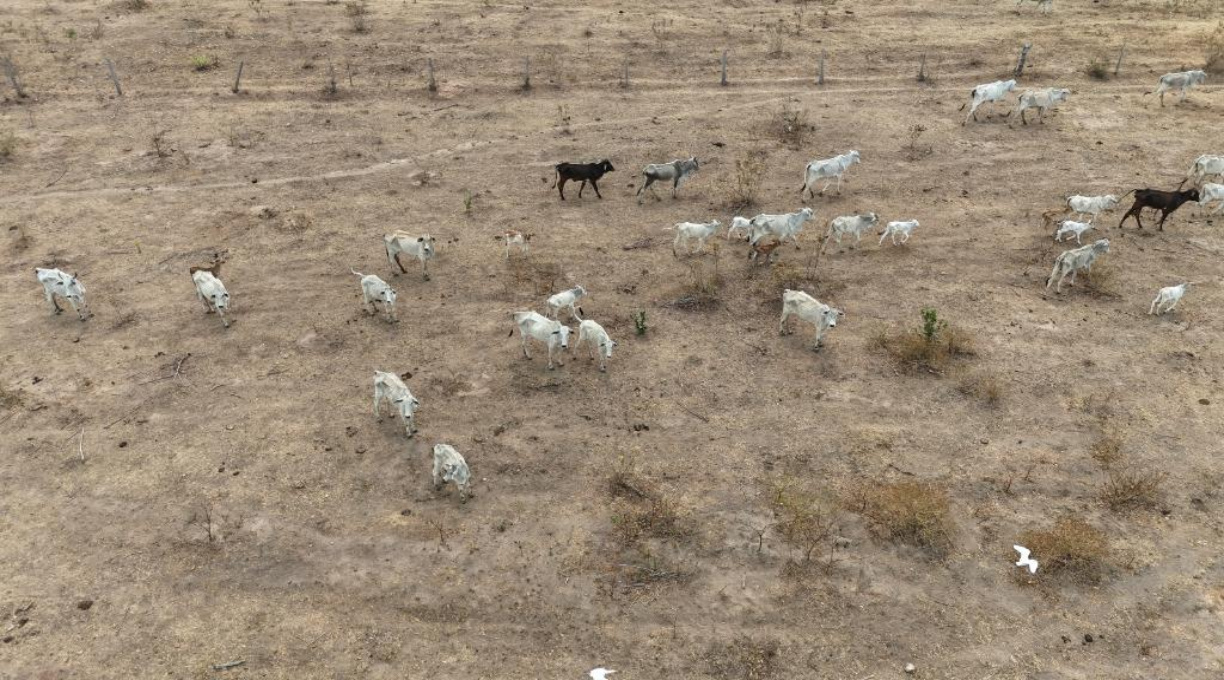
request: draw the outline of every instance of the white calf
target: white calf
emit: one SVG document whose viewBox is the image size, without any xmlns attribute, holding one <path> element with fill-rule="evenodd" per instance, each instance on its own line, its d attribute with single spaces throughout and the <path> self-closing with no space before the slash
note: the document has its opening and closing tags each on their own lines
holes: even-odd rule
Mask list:
<svg viewBox="0 0 1224 680">
<path fill-rule="evenodd" d="M 375 275 L 365 275 L 351 268 L 352 273 L 359 277 L 363 295 L 363 304 L 365 311 L 369 314 L 376 313 L 375 304 L 381 304 L 389 322 L 397 321 L 395 311 L 396 293 L 385 281 Z"/>
<path fill-rule="evenodd" d="M 643 170 L 643 185 L 637 190 L 638 202 L 641 203 L 641 195 L 645 189 L 650 188 L 653 196 L 658 197 L 651 185 L 657 181 L 672 181 L 672 197 L 675 198 L 677 190 L 686 180 L 699 171 L 699 162 L 694 156 L 686 160 L 676 159 L 669 163 L 655 164 L 648 164 Z"/>
<path fill-rule="evenodd" d="M 196 289 L 197 297 L 203 305 L 207 313 L 216 312 L 223 322 L 224 327 L 228 328 L 230 323 L 225 316 L 230 307 L 230 296 L 221 280 L 210 271 L 206 269 L 198 269 L 190 274 Z"/>
<path fill-rule="evenodd" d="M 783 303 L 780 327 L 780 334 L 787 334 L 786 322 L 792 314 L 802 320 L 813 324 L 816 328 L 813 346 L 813 350 L 819 350 L 822 343 L 822 336 L 828 329 L 836 326 L 838 320 L 844 313 L 816 300 L 805 292 L 785 289 L 782 298 Z"/>
<path fill-rule="evenodd" d="M 978 85 L 971 92 L 971 100 L 968 104 L 970 109 L 962 125 L 967 123 L 971 117 L 976 122 L 976 110 L 986 102 L 994 102 L 1004 99 L 1016 86 L 1016 81 L 1014 79 L 1005 81 L 997 81 L 987 84 Z M 964 110 L 964 103 L 959 110 Z"/>
<path fill-rule="evenodd" d="M 428 261 L 434 257 L 434 237 L 428 234 L 416 236 L 399 231 L 384 235 L 384 243 L 387 256 L 393 268 L 393 274 L 407 273 L 399 259 L 400 253 L 405 253 L 421 262 L 424 280 L 428 281 L 430 277 L 427 267 Z M 394 271 L 397 267 L 399 271 Z"/>
<path fill-rule="evenodd" d="M 1196 185 L 1208 177 L 1219 176 L 1224 176 L 1224 156 L 1212 155 L 1202 155 L 1196 159 L 1188 175 L 1188 179 L 1192 185 Z"/>
<path fill-rule="evenodd" d="M 826 238 L 834 238 L 840 247 L 843 235 L 854 235 L 856 239 L 855 244 L 860 243 L 862 234 L 873 230 L 878 222 L 878 217 L 874 212 L 863 215 L 840 216 L 830 221 L 829 230 Z"/>
<path fill-rule="evenodd" d="M 688 241 L 695 240 L 698 244 L 697 252 L 703 251 L 707 240 L 716 233 L 721 224 L 717 219 L 708 223 L 700 223 L 684 222 L 678 223 L 665 229 L 673 229 L 677 232 L 673 244 L 673 255 L 677 256 L 677 250 L 682 244 L 687 245 Z"/>
<path fill-rule="evenodd" d="M 1067 206 L 1076 216 L 1083 215 L 1091 215 L 1089 222 L 1094 222 L 1100 213 L 1110 211 L 1117 207 L 1119 203 L 1118 197 L 1111 195 L 1096 196 L 1092 197 L 1078 195 L 1074 195 L 1067 198 Z"/>
<path fill-rule="evenodd" d="M 453 482 L 459 490 L 461 503 L 466 503 L 469 493 L 469 487 L 471 476 L 470 470 L 464 458 L 452 446 L 445 444 L 436 444 L 433 450 L 433 469 L 432 473 L 434 489 L 438 492 L 444 483 Z"/>
<path fill-rule="evenodd" d="M 1047 88 L 1040 90 L 1028 90 L 1019 95 L 1017 106 L 1012 115 L 1021 117 L 1022 123 L 1028 125 L 1024 113 L 1029 109 L 1038 109 L 1038 121 L 1044 124 L 1044 116 L 1047 110 L 1066 100 L 1070 93 L 1068 89 Z"/>
<path fill-rule="evenodd" d="M 1082 244 L 1081 237 L 1084 232 L 1093 228 L 1091 222 L 1086 223 L 1069 220 L 1063 220 L 1055 234 L 1055 242 L 1061 242 L 1065 236 L 1074 236 L 1077 244 Z"/>
<path fill-rule="evenodd" d="M 1045 13 L 1050 13 L 1052 10 L 1052 4 L 1053 0 L 1028 0 L 1037 5 L 1038 9 Z M 1026 0 L 1018 0 L 1016 5 L 1018 9 Z"/>
<path fill-rule="evenodd" d="M 1184 101 L 1189 90 L 1205 81 L 1206 73 L 1202 70 L 1191 70 L 1182 72 L 1173 72 L 1161 76 L 1158 86 L 1154 91 L 1145 93 L 1144 96 L 1151 94 L 1159 95 L 1162 108 L 1164 105 L 1163 99 L 1165 91 L 1180 90 L 1180 95 L 1179 101 Z"/>
<path fill-rule="evenodd" d="M 1057 257 L 1052 271 L 1046 283 L 1046 291 L 1054 282 L 1054 278 L 1058 278 L 1056 292 L 1060 292 L 1062 283 L 1068 274 L 1072 275 L 1070 285 L 1074 285 L 1076 274 L 1079 270 L 1089 271 L 1096 258 L 1105 253 L 1109 253 L 1110 243 L 1108 239 L 1101 239 L 1091 244 L 1065 251 Z"/>
<path fill-rule="evenodd" d="M 63 310 L 55 300 L 55 295 L 63 298 L 71 305 L 81 321 L 86 320 L 90 315 L 85 297 L 85 288 L 76 276 L 57 269 L 35 268 L 36 278 L 43 285 L 45 299 L 53 305 L 53 314 L 60 314 Z"/>
<path fill-rule="evenodd" d="M 741 235 L 746 238 L 750 232 L 751 226 L 751 221 L 747 218 L 739 216 L 733 217 L 730 225 L 727 230 L 726 239 L 731 240 L 733 234 L 738 236 Z"/>
<path fill-rule="evenodd" d="M 578 337 L 575 347 L 575 351 L 585 343 L 589 343 L 592 361 L 595 357 L 597 346 L 600 360 L 600 372 L 606 372 L 607 359 L 611 358 L 613 348 L 617 345 L 608 335 L 603 327 L 590 319 L 579 322 Z"/>
<path fill-rule="evenodd" d="M 1191 283 L 1187 282 L 1177 286 L 1167 287 L 1160 289 L 1149 310 L 1149 314 L 1163 314 L 1173 310 L 1189 288 Z"/>
<path fill-rule="evenodd" d="M 1211 202 L 1219 199 L 1220 203 L 1215 209 L 1212 214 L 1219 214 L 1224 213 L 1224 184 L 1206 183 L 1199 190 L 1200 198 L 1199 205 L 1204 208 Z"/>
<path fill-rule="evenodd" d="M 898 236 L 901 237 L 900 244 L 907 243 L 914 229 L 920 226 L 918 220 L 910 220 L 908 221 L 892 221 L 888 223 L 882 233 L 879 245 L 882 245 L 885 239 L 891 236 L 891 241 L 894 245 L 898 245 Z"/>
<path fill-rule="evenodd" d="M 509 230 L 494 238 L 499 240 L 503 240 L 505 244 L 505 258 L 509 261 L 511 246 L 518 246 L 524 255 L 528 254 L 529 250 L 529 242 L 534 235 L 533 233 L 524 234 L 517 231 Z"/>
<path fill-rule="evenodd" d="M 553 353 L 555 348 L 567 349 L 570 328 L 557 321 L 543 316 L 533 311 L 517 312 L 512 315 L 519 332 L 525 359 L 531 359 L 528 348 L 528 336 L 546 343 L 548 348 L 549 370 L 554 369 Z"/>
<path fill-rule="evenodd" d="M 805 167 L 805 173 L 804 183 L 801 189 L 801 199 L 806 191 L 811 196 L 811 186 L 822 179 L 836 178 L 837 185 L 836 190 L 840 195 L 840 182 L 842 177 L 848 170 L 851 165 L 859 162 L 861 156 L 857 150 L 852 150 L 848 152 L 829 159 L 811 161 Z M 832 181 L 826 181 L 825 185 L 819 190 L 822 195 Z"/>
<path fill-rule="evenodd" d="M 573 318 L 577 320 L 581 321 L 581 308 L 576 306 L 577 301 L 587 295 L 585 290 L 581 285 L 576 287 L 556 294 L 548 298 L 547 303 L 551 318 L 558 319 L 559 311 L 563 308 L 568 308 Z"/>
<path fill-rule="evenodd" d="M 750 222 L 749 242 L 755 245 L 767 236 L 775 236 L 780 243 L 790 239 L 798 249 L 797 236 L 802 230 L 806 222 L 812 219 L 814 214 L 811 208 L 806 207 L 794 213 L 784 214 L 760 214 L 752 218 Z"/>
<path fill-rule="evenodd" d="M 413 436 L 417 429 L 415 425 L 415 412 L 419 406 L 419 402 L 412 394 L 399 375 L 376 370 L 374 380 L 374 412 L 377 417 L 381 417 L 380 406 L 383 401 L 390 402 L 391 406 L 398 414 L 409 438 Z"/>
</svg>

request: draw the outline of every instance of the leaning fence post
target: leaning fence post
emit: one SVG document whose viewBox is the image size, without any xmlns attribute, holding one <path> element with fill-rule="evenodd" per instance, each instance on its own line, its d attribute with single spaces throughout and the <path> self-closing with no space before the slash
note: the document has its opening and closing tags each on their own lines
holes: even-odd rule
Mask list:
<svg viewBox="0 0 1224 680">
<path fill-rule="evenodd" d="M 1017 78 L 1021 77 L 1026 62 L 1027 56 L 1032 46 L 1032 42 L 1025 42 L 1022 47 L 1022 48 L 1014 74 Z"/>
<path fill-rule="evenodd" d="M 921 57 L 919 75 L 918 73 L 917 80 L 920 82 L 925 82 L 927 77 L 926 78 L 925 69 L 926 53 L 924 52 Z"/>
<path fill-rule="evenodd" d="M 122 97 L 123 93 L 119 79 L 117 75 L 111 59 L 107 58 L 105 59 L 109 74 L 109 77 L 112 81 L 115 87 L 117 94 L 117 96 Z"/>
<path fill-rule="evenodd" d="M 427 90 L 430 92 L 437 92 L 437 86 L 434 74 L 434 64 L 432 58 L 429 58 L 427 62 L 428 75 L 427 82 Z"/>
<path fill-rule="evenodd" d="M 1119 73 L 1120 68 L 1125 52 L 1126 45 L 1124 42 L 1120 49 L 1113 73 L 1116 77 Z"/>
<path fill-rule="evenodd" d="M 817 84 L 823 86 L 825 83 L 825 72 L 826 50 L 822 49 L 820 57 Z"/>
<path fill-rule="evenodd" d="M 728 51 L 724 50 L 721 57 L 721 73 L 720 86 L 728 86 L 727 75 Z"/>
<path fill-rule="evenodd" d="M 525 91 L 531 89 L 530 62 L 530 57 L 528 56 L 524 58 L 524 69 L 523 82 L 521 88 Z"/>
<path fill-rule="evenodd" d="M 629 73 L 629 62 L 626 58 L 626 61 L 624 62 L 622 78 L 620 83 L 622 88 L 627 88 L 630 86 Z"/>
<path fill-rule="evenodd" d="M 245 61 L 240 61 L 237 71 L 236 78 L 232 90 L 233 94 L 238 94 L 240 90 L 240 83 L 243 72 L 244 66 Z"/>
</svg>

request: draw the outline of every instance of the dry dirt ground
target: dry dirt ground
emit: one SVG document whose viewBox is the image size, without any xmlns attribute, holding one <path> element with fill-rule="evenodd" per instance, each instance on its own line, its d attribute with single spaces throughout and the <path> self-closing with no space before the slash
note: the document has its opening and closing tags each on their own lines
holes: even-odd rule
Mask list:
<svg viewBox="0 0 1224 680">
<path fill-rule="evenodd" d="M 1220 153 L 1222 97 L 1212 81 L 1177 107 L 1142 97 L 1162 72 L 1203 65 L 1215 3 L 1057 0 L 1050 16 L 1005 0 L 781 2 L 370 2 L 366 17 L 331 2 L 11 0 L 0 11 L 0 52 L 11 56 L 30 96 L 0 104 L 0 137 L 15 136 L 0 171 L 3 248 L 0 342 L 0 676 L 7 678 L 581 678 L 596 665 L 620 670 L 616 678 L 901 678 L 908 662 L 925 678 L 1206 678 L 1224 675 L 1221 469 L 1220 221 L 1190 205 L 1162 231 L 1116 230 L 1118 211 L 1101 221 L 1114 246 L 1093 283 L 1046 295 L 1041 284 L 1057 252 L 1039 217 L 1066 196 L 1176 186 L 1199 153 Z M 810 200 L 819 221 L 860 210 L 923 223 L 907 247 L 820 248 L 816 225 L 770 269 L 748 270 L 743 244 L 723 242 L 716 256 L 672 258 L 667 224 L 730 218 L 737 159 L 765 155 L 755 212 L 792 212 L 805 162 L 860 149 L 841 194 Z M 620 342 L 606 375 L 580 354 L 555 371 L 522 359 L 509 316 L 574 283 L 589 289 L 582 307 Z M 1043 125 L 1009 126 L 998 116 L 962 128 L 957 110 L 975 84 L 1005 77 L 1023 40 L 1035 44 L 1022 86 L 1070 86 L 1072 98 Z M 1010 545 L 1071 516 L 1104 535 L 1091 578 L 1057 565 L 1022 578 Z M 931 372 L 906 369 L 879 346 L 881 336 L 917 327 L 927 305 L 973 341 L 974 351 Z M 778 336 L 779 291 L 793 284 L 846 311 L 820 353 L 809 350 L 810 328 Z M 421 405 L 417 438 L 370 412 L 374 369 L 408 372 Z M 87 323 L 49 313 L 31 269 L 53 265 L 80 273 L 96 314 Z M 432 280 L 390 274 L 379 237 L 394 228 L 438 236 Z M 230 330 L 198 307 L 186 268 L 228 248 L 224 279 L 235 301 Z M 703 170 L 676 198 L 633 200 L 642 164 L 697 154 Z M 617 167 L 594 196 L 561 202 L 550 188 L 552 163 L 606 157 Z M 453 443 L 475 472 L 473 500 L 429 486 L 433 443 Z M 364 316 L 352 267 L 388 278 L 399 291 L 399 325 Z M 1102 500 L 1111 470 L 1163 483 L 1118 511 Z M 926 489 L 932 507 L 885 512 L 863 500 L 879 489 Z M 1203 281 L 1170 316 L 1146 315 L 1156 289 L 1185 280 Z M 531 257 L 505 260 L 494 235 L 507 228 L 535 232 Z M 1092 59 L 1110 59 L 1127 44 L 1121 76 L 1098 82 L 1084 74 Z M 780 134 L 783 107 L 807 118 L 798 140 Z M 949 530 L 924 545 L 921 511 Z M 730 86 L 718 87 L 718 57 L 730 49 Z M 533 89 L 519 92 L 523 57 L 531 57 Z M 820 52 L 828 51 L 826 86 L 813 84 Z M 116 98 L 104 61 L 113 60 L 125 94 Z M 917 152 L 905 151 L 911 125 L 925 125 Z M 437 93 L 426 91 L 427 59 L 436 65 Z M 238 62 L 246 62 L 241 93 L 230 92 Z M 636 336 L 632 316 L 642 309 L 649 330 Z M 780 21 L 784 53 L 769 54 Z M 931 80 L 914 79 L 923 53 Z"/>
</svg>

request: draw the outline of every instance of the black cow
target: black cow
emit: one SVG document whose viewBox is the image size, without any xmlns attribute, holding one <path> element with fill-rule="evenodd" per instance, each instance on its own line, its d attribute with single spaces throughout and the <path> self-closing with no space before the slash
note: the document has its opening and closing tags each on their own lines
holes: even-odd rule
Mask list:
<svg viewBox="0 0 1224 680">
<path fill-rule="evenodd" d="M 602 199 L 596 182 L 606 173 L 614 170 L 612 164 L 606 159 L 594 164 L 589 163 L 577 164 L 564 162 L 555 165 L 556 177 L 554 186 L 558 188 L 561 200 L 565 200 L 564 187 L 567 181 L 582 181 L 578 195 L 580 199 L 588 181 L 595 191 L 598 198 Z"/>
<path fill-rule="evenodd" d="M 1126 219 L 1133 216 L 1139 228 L 1143 228 L 1140 217 L 1142 209 L 1147 208 L 1161 211 L 1161 218 L 1158 227 L 1163 231 L 1163 225 L 1167 217 L 1187 202 L 1197 202 L 1200 198 L 1198 190 L 1193 188 L 1188 190 L 1168 191 L 1150 189 L 1134 190 L 1135 198 L 1134 203 L 1117 226 L 1121 228 Z"/>
</svg>

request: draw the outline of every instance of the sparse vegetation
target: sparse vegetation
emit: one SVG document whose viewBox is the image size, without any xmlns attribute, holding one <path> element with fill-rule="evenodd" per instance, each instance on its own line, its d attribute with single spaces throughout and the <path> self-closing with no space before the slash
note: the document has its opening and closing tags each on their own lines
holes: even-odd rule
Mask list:
<svg viewBox="0 0 1224 680">
<path fill-rule="evenodd" d="M 1105 298 L 1116 298 L 1120 295 L 1117 290 L 1118 280 L 1118 271 L 1115 265 L 1110 261 L 1103 258 L 1094 263 L 1091 270 L 1081 273 L 1088 291 L 1096 297 Z"/>
<path fill-rule="evenodd" d="M 160 130 L 152 135 L 151 142 L 155 155 L 159 160 L 169 157 L 174 151 L 166 137 L 170 130 Z"/>
<path fill-rule="evenodd" d="M 1032 556 L 1040 562 L 1040 572 L 1050 576 L 1088 584 L 1096 584 L 1104 576 L 1110 551 L 1107 539 L 1102 532 L 1081 519 L 1068 516 L 1057 520 L 1052 529 L 1027 531 L 1020 535 L 1018 542 L 1032 551 Z M 1028 571 L 1016 570 L 1017 576 L 1028 578 Z"/>
<path fill-rule="evenodd" d="M 472 209 L 473 199 L 473 194 L 470 189 L 464 188 L 463 193 L 464 213 L 470 215 Z"/>
<path fill-rule="evenodd" d="M 905 153 L 908 160 L 913 161 L 919 160 L 933 154 L 933 147 L 928 144 L 922 144 L 920 141 L 922 135 L 927 131 L 926 127 L 919 123 L 915 123 L 907 128 L 907 142 L 902 149 Z"/>
<path fill-rule="evenodd" d="M 782 20 L 780 19 L 775 23 L 767 24 L 765 28 L 766 39 L 768 47 L 767 53 L 768 57 L 777 59 L 783 57 L 785 53 L 785 46 L 786 30 Z"/>
<path fill-rule="evenodd" d="M 16 135 L 10 130 L 5 130 L 0 133 L 0 161 L 5 161 L 10 159 L 16 150 L 18 141 Z"/>
<path fill-rule="evenodd" d="M 1089 452 L 1091 457 L 1106 470 L 1110 469 L 1122 461 L 1123 457 L 1121 451 L 1122 441 L 1119 437 L 1108 435 L 1103 435 L 1096 440 L 1091 446 Z"/>
<path fill-rule="evenodd" d="M 1108 79 L 1110 74 L 1109 65 L 1106 60 L 1098 58 L 1094 58 L 1086 68 L 1086 73 L 1091 79 L 1103 81 Z"/>
<path fill-rule="evenodd" d="M 351 0 L 345 4 L 345 12 L 351 22 L 351 26 L 354 32 L 360 34 L 365 33 L 369 30 L 367 20 L 369 12 L 366 0 Z"/>
<path fill-rule="evenodd" d="M 263 0 L 248 0 L 248 5 L 256 17 L 256 20 L 262 20 L 265 9 L 263 4 Z"/>
<path fill-rule="evenodd" d="M 932 483 L 906 481 L 890 483 L 873 482 L 860 485 L 850 496 L 849 507 L 868 519 L 871 532 L 879 538 L 907 544 L 922 548 L 937 556 L 944 556 L 951 550 L 954 527 L 950 515 L 947 494 L 943 488 Z"/>
<path fill-rule="evenodd" d="M 534 295 L 549 295 L 556 292 L 556 283 L 561 277 L 562 269 L 555 261 L 543 260 L 536 258 L 513 258 L 508 261 L 513 283 L 518 286 L 529 285 Z"/>
<path fill-rule="evenodd" d="M 998 405 L 1003 398 L 1004 388 L 1002 384 L 996 376 L 990 373 L 983 372 L 963 378 L 958 385 L 958 389 L 962 394 L 980 399 L 985 405 L 993 407 Z"/>
<path fill-rule="evenodd" d="M 570 128 L 572 120 L 568 106 L 561 104 L 557 104 L 557 115 L 558 121 L 556 126 L 560 128 L 561 134 L 568 136 L 573 134 Z"/>
<path fill-rule="evenodd" d="M 666 52 L 667 45 L 672 36 L 673 20 L 664 18 L 656 19 L 651 22 L 651 31 L 656 43 L 656 51 L 660 53 Z"/>
<path fill-rule="evenodd" d="M 735 160 L 735 171 L 730 189 L 731 200 L 727 208 L 734 213 L 751 208 L 757 204 L 759 189 L 765 173 L 767 154 L 760 150 L 753 150 Z"/>
<path fill-rule="evenodd" d="M 195 55 L 190 59 L 192 67 L 195 71 L 200 72 L 211 70 L 218 66 L 218 59 L 212 55 Z"/>
<path fill-rule="evenodd" d="M 780 648 L 778 641 L 773 639 L 756 639 L 746 636 L 741 636 L 729 643 L 721 642 L 713 644 L 705 656 L 708 660 L 710 675 L 720 680 L 767 680 L 775 675 Z"/>
<path fill-rule="evenodd" d="M 0 386 L 0 410 L 8 410 L 15 409 L 23 405 L 24 399 L 22 393 L 18 390 Z"/>
<path fill-rule="evenodd" d="M 801 148 L 807 139 L 809 133 L 813 128 L 808 122 L 808 114 L 806 109 L 794 108 L 788 104 L 784 104 L 777 121 L 777 135 L 782 143 L 794 148 Z"/>
<path fill-rule="evenodd" d="M 1115 466 L 1109 470 L 1107 479 L 1101 491 L 1101 499 L 1111 510 L 1116 512 L 1134 509 L 1150 508 L 1156 506 L 1159 500 L 1161 487 L 1166 477 L 1165 473 L 1131 468 L 1119 468 Z"/>
<path fill-rule="evenodd" d="M 972 340 L 965 332 L 950 326 L 939 317 L 936 309 L 928 307 L 922 310 L 923 323 L 920 328 L 896 333 L 881 332 L 875 339 L 875 345 L 888 352 L 902 367 L 937 374 L 941 374 L 948 363 L 955 358 L 970 356 L 974 353 Z"/>
<path fill-rule="evenodd" d="M 1220 21 L 1213 32 L 1205 42 L 1205 55 L 1204 70 L 1209 73 L 1216 74 L 1224 73 L 1224 21 Z"/>
<path fill-rule="evenodd" d="M 775 517 L 774 531 L 802 555 L 802 562 L 808 563 L 821 548 L 830 544 L 836 530 L 838 517 L 832 503 L 827 502 L 816 494 L 787 483 L 777 483 L 770 492 L 770 505 Z"/>
<path fill-rule="evenodd" d="M 647 316 L 645 310 L 638 310 L 633 315 L 633 319 L 636 335 L 643 336 L 647 333 L 648 328 L 647 323 Z"/>
<path fill-rule="evenodd" d="M 707 242 L 707 250 L 712 256 L 708 258 L 698 257 L 690 258 L 685 262 L 689 273 L 688 279 L 680 297 L 673 301 L 672 305 L 678 308 L 696 310 L 717 307 L 721 301 L 721 290 L 725 282 L 719 270 L 721 244 L 715 238 Z"/>
</svg>

